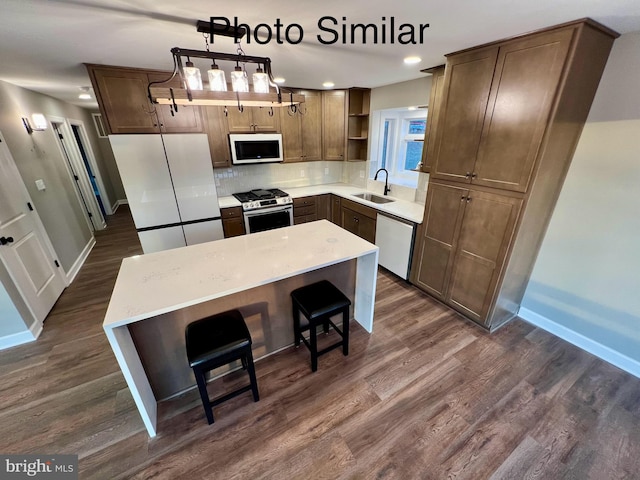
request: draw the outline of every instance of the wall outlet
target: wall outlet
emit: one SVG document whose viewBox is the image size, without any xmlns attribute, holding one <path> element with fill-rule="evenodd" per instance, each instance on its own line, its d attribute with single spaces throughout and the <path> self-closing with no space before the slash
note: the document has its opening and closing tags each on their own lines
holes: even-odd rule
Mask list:
<svg viewBox="0 0 640 480">
<path fill-rule="evenodd" d="M 35 181 L 36 186 L 39 191 L 44 191 L 46 188 L 46 186 L 43 180 L 44 179 L 39 179 Z"/>
<path fill-rule="evenodd" d="M 305 177 L 305 170 L 300 170 L 300 176 L 301 178 Z"/>
<path fill-rule="evenodd" d="M 365 173 L 362 169 L 359 173 L 360 178 L 364 178 L 365 177 Z"/>
<path fill-rule="evenodd" d="M 329 173 L 329 168 L 327 167 L 325 167 L 324 172 L 325 175 L 328 175 Z"/>
</svg>

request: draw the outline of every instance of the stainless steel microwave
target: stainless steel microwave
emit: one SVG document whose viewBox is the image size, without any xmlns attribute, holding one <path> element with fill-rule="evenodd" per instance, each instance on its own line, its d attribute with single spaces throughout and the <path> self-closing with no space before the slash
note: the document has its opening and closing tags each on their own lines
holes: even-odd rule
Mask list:
<svg viewBox="0 0 640 480">
<path fill-rule="evenodd" d="M 277 133 L 271 134 L 229 134 L 229 138 L 232 161 L 232 165 L 283 162 L 282 142 L 282 135 Z"/>
</svg>

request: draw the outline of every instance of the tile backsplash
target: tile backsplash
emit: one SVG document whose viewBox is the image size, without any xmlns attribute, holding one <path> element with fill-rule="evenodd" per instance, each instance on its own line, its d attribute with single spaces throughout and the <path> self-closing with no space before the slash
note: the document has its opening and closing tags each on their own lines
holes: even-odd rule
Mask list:
<svg viewBox="0 0 640 480">
<path fill-rule="evenodd" d="M 283 164 L 267 164 L 245 165 L 213 170 L 218 194 L 221 197 L 258 188 L 279 188 L 283 189 L 306 186 L 341 182 L 382 194 L 384 182 L 376 181 L 367 178 L 368 162 L 347 162 L 320 161 L 314 162 Z M 405 200 L 424 204 L 429 175 L 421 173 L 419 176 L 417 189 L 399 185 L 391 184 L 391 196 Z"/>
<path fill-rule="evenodd" d="M 236 166 L 229 168 L 214 170 L 214 174 L 218 196 L 227 196 L 237 193 L 259 188 L 281 188 L 285 190 L 289 188 L 343 182 L 343 162 L 318 161 L 314 162 L 283 164 L 261 164 Z"/>
</svg>

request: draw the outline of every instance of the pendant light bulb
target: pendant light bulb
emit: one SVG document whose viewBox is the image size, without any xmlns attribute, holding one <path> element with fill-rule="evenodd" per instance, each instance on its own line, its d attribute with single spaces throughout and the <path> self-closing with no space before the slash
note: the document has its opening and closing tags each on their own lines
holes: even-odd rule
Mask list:
<svg viewBox="0 0 640 480">
<path fill-rule="evenodd" d="M 207 72 L 208 77 L 209 81 L 209 91 L 227 91 L 227 85 L 224 71 L 219 69 L 218 65 L 214 62 L 211 67 Z"/>
<path fill-rule="evenodd" d="M 183 72 L 185 77 L 185 81 L 191 90 L 203 90 L 203 86 L 202 81 L 200 70 L 194 66 L 193 62 L 188 60 L 185 67 L 183 68 Z"/>
<path fill-rule="evenodd" d="M 255 93 L 269 93 L 269 79 L 267 74 L 259 67 L 252 77 L 253 81 L 253 89 Z"/>
<path fill-rule="evenodd" d="M 231 76 L 232 88 L 234 92 L 249 92 L 249 87 L 248 80 L 246 72 L 240 66 L 236 66 L 234 71 L 231 72 Z"/>
</svg>

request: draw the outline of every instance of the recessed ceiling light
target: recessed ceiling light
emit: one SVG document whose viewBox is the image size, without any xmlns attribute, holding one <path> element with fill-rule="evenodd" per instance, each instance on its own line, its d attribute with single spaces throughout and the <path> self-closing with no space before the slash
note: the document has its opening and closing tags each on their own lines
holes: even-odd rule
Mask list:
<svg viewBox="0 0 640 480">
<path fill-rule="evenodd" d="M 327 88 L 331 88 L 335 86 L 336 85 L 332 82 L 328 81 L 322 84 L 323 87 Z"/>
<path fill-rule="evenodd" d="M 90 88 L 91 87 L 80 87 L 81 92 L 78 97 L 80 99 L 84 100 L 88 100 L 92 98 L 89 92 Z"/>
<path fill-rule="evenodd" d="M 404 58 L 404 63 L 407 64 L 416 64 L 421 62 L 423 60 L 419 57 L 415 56 L 409 56 Z"/>
<path fill-rule="evenodd" d="M 285 78 L 281 77 L 275 77 L 273 80 L 275 83 L 280 84 L 284 83 L 285 82 Z"/>
</svg>

